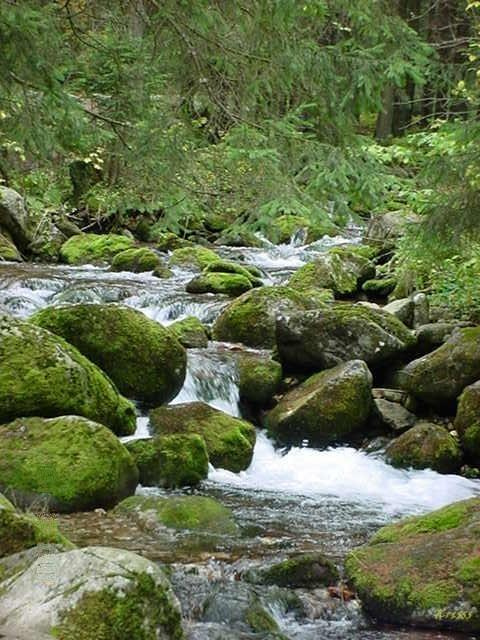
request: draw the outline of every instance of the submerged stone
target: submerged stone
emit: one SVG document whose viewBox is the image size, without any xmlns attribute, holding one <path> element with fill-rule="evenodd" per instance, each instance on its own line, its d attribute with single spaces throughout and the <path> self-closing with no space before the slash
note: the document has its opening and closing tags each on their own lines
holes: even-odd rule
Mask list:
<svg viewBox="0 0 480 640">
<path fill-rule="evenodd" d="M 310 589 L 318 587 L 327 587 L 337 583 L 339 579 L 339 571 L 333 563 L 321 553 L 304 553 L 294 555 L 287 559 L 259 571 L 257 579 L 264 584 L 275 585 L 282 587 L 293 588 L 306 588 Z"/>
</svg>

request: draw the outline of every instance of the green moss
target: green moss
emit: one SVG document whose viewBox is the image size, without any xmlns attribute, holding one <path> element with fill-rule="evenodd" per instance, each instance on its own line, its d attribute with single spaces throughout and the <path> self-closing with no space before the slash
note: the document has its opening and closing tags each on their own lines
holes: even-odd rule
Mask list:
<svg viewBox="0 0 480 640">
<path fill-rule="evenodd" d="M 151 576 L 145 573 L 132 575 L 132 586 L 125 592 L 115 591 L 111 589 L 85 593 L 72 609 L 64 614 L 60 624 L 54 629 L 53 634 L 59 640 L 157 640 L 159 636 L 174 640 L 180 640 L 184 638 L 179 611 L 172 606 L 171 597 L 163 586 L 157 585 Z"/>
<path fill-rule="evenodd" d="M 191 316 L 188 317 L 170 324 L 167 328 L 185 348 L 203 348 L 208 346 L 208 334 L 206 328 L 198 318 Z"/>
<path fill-rule="evenodd" d="M 18 501 L 28 504 L 41 498 L 45 500 L 52 510 L 72 511 L 111 506 L 134 491 L 138 480 L 138 472 L 128 451 L 106 427 L 76 416 L 64 416 L 47 420 L 36 418 L 19 419 L 9 424 L 0 426 L 0 444 L 2 451 L 0 462 L 0 487 L 17 497 Z"/>
<path fill-rule="evenodd" d="M 89 234 L 81 234 L 70 237 L 63 245 L 60 250 L 60 257 L 65 262 L 72 265 L 90 263 L 108 262 L 117 254 L 132 247 L 134 243 L 133 240 L 124 236 L 112 234 L 103 235 Z"/>
<path fill-rule="evenodd" d="M 81 304 L 65 307 L 49 307 L 32 316 L 30 321 L 64 338 L 76 347 L 83 354 L 108 374 L 121 392 L 128 396 L 149 402 L 168 402 L 178 393 L 184 382 L 186 370 L 186 353 L 184 349 L 172 334 L 158 323 L 148 318 L 139 311 L 130 308 L 114 305 Z"/>
<path fill-rule="evenodd" d="M 397 282 L 395 278 L 386 278 L 382 279 L 373 279 L 365 281 L 362 286 L 362 290 L 366 293 L 374 297 L 386 297 L 393 291 L 395 287 Z"/>
<path fill-rule="evenodd" d="M 192 242 L 183 238 L 181 238 L 177 235 L 171 232 L 167 232 L 163 230 L 163 223 L 152 225 L 149 231 L 147 240 L 151 242 L 155 243 L 157 249 L 162 252 L 173 251 L 177 249 L 193 246 Z"/>
<path fill-rule="evenodd" d="M 131 248 L 114 255 L 111 266 L 113 271 L 126 271 L 138 273 L 152 271 L 162 266 L 163 264 L 159 256 L 153 251 L 147 248 Z"/>
<path fill-rule="evenodd" d="M 262 276 L 261 272 L 254 267 L 241 265 L 231 261 L 218 259 L 218 260 L 206 266 L 204 271 L 207 273 L 228 273 L 241 275 L 249 280 L 253 286 L 262 286 L 261 279 L 259 285 L 259 280 Z"/>
<path fill-rule="evenodd" d="M 391 443 L 387 449 L 387 457 L 390 463 L 397 467 L 411 467 L 419 469 L 430 468 L 441 473 L 448 473 L 456 471 L 461 463 L 461 452 L 456 438 L 449 433 L 443 426 L 427 423 L 419 423 L 401 435 Z"/>
<path fill-rule="evenodd" d="M 455 576 L 464 587 L 472 604 L 480 610 L 480 555 L 475 557 L 468 558 L 459 563 Z"/>
<path fill-rule="evenodd" d="M 121 435 L 131 434 L 135 429 L 136 416 L 133 405 L 120 395 L 111 382 L 98 367 L 85 358 L 79 351 L 60 337 L 32 324 L 2 317 L 0 321 L 0 397 L 0 422 L 6 422 L 18 416 L 35 416 L 52 417 L 62 415 L 80 415 L 105 425 Z"/>
<path fill-rule="evenodd" d="M 465 432 L 463 436 L 462 441 L 463 446 L 466 453 L 472 460 L 476 464 L 480 464 L 480 423 L 477 422 L 468 427 Z"/>
<path fill-rule="evenodd" d="M 209 264 L 218 260 L 219 258 L 215 252 L 205 247 L 193 245 L 194 246 L 175 249 L 172 254 L 168 263 L 170 267 L 177 266 L 201 270 L 205 269 Z"/>
<path fill-rule="evenodd" d="M 259 357 L 252 355 L 246 355 L 239 358 L 238 362 L 239 378 L 239 388 L 240 398 L 255 405 L 264 406 L 270 402 L 280 386 L 282 379 L 282 368 L 281 364 L 267 357 Z"/>
<path fill-rule="evenodd" d="M 213 293 L 224 294 L 235 297 L 244 293 L 252 288 L 252 284 L 250 278 L 244 276 L 237 273 L 228 273 L 204 272 L 187 283 L 186 288 L 187 292 L 192 293 Z"/>
<path fill-rule="evenodd" d="M 246 616 L 246 621 L 254 632 L 259 633 L 265 632 L 277 636 L 280 630 L 278 625 L 274 619 L 262 605 L 258 600 L 249 607 Z"/>
<path fill-rule="evenodd" d="M 252 459 L 255 440 L 255 429 L 250 423 L 233 417 L 206 404 L 198 402 L 159 407 L 150 412 L 150 426 L 157 435 L 182 434 L 192 433 L 202 436 L 206 444 L 210 462 L 216 467 L 220 467 L 234 472 L 238 472 L 248 467 Z"/>
<path fill-rule="evenodd" d="M 117 512 L 144 514 L 150 512 L 154 512 L 158 522 L 170 528 L 202 531 L 214 534 L 233 534 L 238 533 L 238 528 L 229 509 L 214 499 L 201 496 L 174 496 L 167 498 L 139 496 L 132 496 L 119 504 L 116 508 Z"/>
<path fill-rule="evenodd" d="M 0 261 L 22 261 L 22 257 L 14 244 L 8 237 L 0 233 Z"/>
<path fill-rule="evenodd" d="M 320 586 L 329 586 L 338 582 L 339 576 L 338 570 L 333 563 L 320 553 L 304 553 L 275 564 L 267 569 L 263 570 L 260 575 L 261 581 L 266 584 L 273 584 L 281 587 L 296 588 L 314 588 Z"/>
<path fill-rule="evenodd" d="M 272 242 L 278 244 L 283 244 L 288 243 L 295 232 L 304 228 L 307 232 L 306 242 L 312 242 L 320 239 L 327 235 L 333 236 L 338 233 L 338 229 L 327 217 L 322 221 L 314 223 L 309 219 L 303 216 L 289 214 L 285 214 L 279 216 L 272 220 L 266 232 L 267 238 Z"/>
<path fill-rule="evenodd" d="M 282 310 L 289 311 L 310 309 L 314 304 L 307 297 L 288 287 L 273 286 L 256 289 L 247 292 L 234 301 L 224 310 L 215 323 L 213 333 L 215 339 L 221 341 L 240 342 L 253 347 L 273 348 L 275 344 L 275 324 L 277 314 Z"/>
<path fill-rule="evenodd" d="M 202 437 L 194 434 L 160 436 L 155 438 L 143 440 L 136 440 L 126 445 L 132 456 L 139 470 L 140 482 L 143 486 L 161 486 L 169 488 L 175 488 L 187 486 L 195 486 L 208 476 L 208 455 L 205 443 Z"/>
<path fill-rule="evenodd" d="M 371 375 L 364 363 L 360 361 L 352 361 L 314 375 L 285 395 L 274 409 L 267 414 L 266 425 L 272 435 L 283 442 L 291 443 L 300 442 L 307 438 L 313 443 L 324 445 L 339 442 L 343 442 L 360 435 L 371 412 Z"/>
</svg>

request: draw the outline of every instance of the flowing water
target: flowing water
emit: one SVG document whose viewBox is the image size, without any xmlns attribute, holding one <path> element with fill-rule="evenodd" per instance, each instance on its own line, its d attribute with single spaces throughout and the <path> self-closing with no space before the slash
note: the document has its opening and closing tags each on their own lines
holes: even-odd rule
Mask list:
<svg viewBox="0 0 480 640">
<path fill-rule="evenodd" d="M 99 512 L 62 517 L 62 525 L 69 536 L 80 544 L 111 544 L 139 551 L 157 560 L 173 563 L 172 582 L 183 605 L 191 640 L 231 640 L 268 637 L 246 632 L 240 615 L 252 598 L 258 598 L 275 618 L 285 636 L 294 640 L 349 638 L 370 640 L 454 638 L 450 634 L 377 628 L 362 616 L 356 600 L 346 603 L 327 597 L 324 590 L 295 593 L 295 600 L 283 589 L 252 586 L 239 578 L 251 568 L 298 550 L 319 550 L 340 561 L 351 548 L 366 541 L 377 528 L 404 515 L 421 513 L 480 493 L 480 483 L 453 475 L 440 475 L 431 471 L 407 471 L 391 468 L 380 456 L 344 446 L 320 451 L 307 447 L 276 449 L 265 433 L 259 431 L 251 467 L 240 474 L 212 468 L 200 493 L 217 498 L 232 509 L 241 529 L 241 536 L 216 538 L 187 533 L 137 531 L 123 518 L 114 519 Z M 178 268 L 171 279 L 161 280 L 148 274 L 112 273 L 103 268 L 36 265 L 0 264 L 0 307 L 23 319 L 45 306 L 81 302 L 112 302 L 132 306 L 163 325 L 191 315 L 210 325 L 229 301 L 224 295 L 187 295 L 185 285 L 193 274 Z M 200 400 L 235 416 L 240 416 L 236 361 L 240 347 L 212 342 L 207 349 L 193 349 L 188 351 L 188 370 L 184 386 L 172 403 Z M 219 248 L 220 255 L 261 268 L 266 285 L 282 283 L 296 269 L 333 245 L 356 242 L 355 234 L 349 238 L 329 238 L 305 247 L 294 241 L 281 247 L 265 243 L 264 248 Z M 148 420 L 140 407 L 135 438 L 148 436 Z M 156 489 L 139 489 L 148 493 L 163 493 Z"/>
</svg>

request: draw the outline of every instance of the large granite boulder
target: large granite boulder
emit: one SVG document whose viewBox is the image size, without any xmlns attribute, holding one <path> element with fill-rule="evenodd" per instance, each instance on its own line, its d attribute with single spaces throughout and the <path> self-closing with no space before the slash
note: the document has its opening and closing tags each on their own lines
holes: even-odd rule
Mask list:
<svg viewBox="0 0 480 640">
<path fill-rule="evenodd" d="M 414 517 L 380 529 L 368 545 L 352 551 L 346 560 L 346 573 L 361 599 L 365 610 L 380 622 L 455 631 L 476 635 L 480 634 L 480 561 L 479 550 L 480 528 L 480 497 L 453 504 L 423 516 Z"/>
<path fill-rule="evenodd" d="M 21 416 L 52 417 L 66 415 L 80 415 L 107 426 L 120 435 L 130 435 L 135 429 L 136 419 L 134 406 L 121 395 L 107 376 L 94 364 L 88 360 L 74 347 L 61 338 L 40 327 L 0 315 L 0 424 Z"/>
<path fill-rule="evenodd" d="M 370 365 L 379 365 L 401 356 L 415 345 L 415 339 L 410 331 L 398 320 L 390 314 L 358 304 L 345 303 L 326 306 L 306 313 L 285 314 L 278 319 L 276 327 L 277 348 L 282 362 L 290 369 L 317 370 L 334 366 L 341 362 L 353 359 L 363 360 Z"/>
<path fill-rule="evenodd" d="M 129 397 L 149 402 L 167 402 L 175 397 L 183 385 L 186 371 L 186 351 L 172 333 L 140 312 L 131 308 L 104 304 L 78 304 L 64 307 L 49 307 L 37 313 L 31 318 L 32 322 L 60 336 L 76 347 L 80 352 L 107 373 L 122 393 Z"/>
<path fill-rule="evenodd" d="M 301 442 L 307 439 L 313 444 L 324 445 L 352 440 L 362 435 L 372 407 L 371 387 L 372 383 L 372 376 L 365 363 L 359 360 L 353 360 L 342 364 L 312 376 L 296 388 L 286 394 L 274 409 L 267 414 L 266 423 L 270 433 L 282 442 Z"/>
</svg>

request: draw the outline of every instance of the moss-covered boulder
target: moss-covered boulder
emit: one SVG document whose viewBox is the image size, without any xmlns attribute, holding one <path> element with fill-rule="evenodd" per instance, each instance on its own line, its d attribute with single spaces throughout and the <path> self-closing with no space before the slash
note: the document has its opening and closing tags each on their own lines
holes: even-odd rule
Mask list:
<svg viewBox="0 0 480 640">
<path fill-rule="evenodd" d="M 355 293 L 362 282 L 375 276 L 375 267 L 368 259 L 348 249 L 334 249 L 319 257 L 314 261 L 305 265 L 295 272 L 288 282 L 288 286 L 298 291 L 306 292 L 312 289 L 331 289 L 337 297 L 347 296 Z"/>
<path fill-rule="evenodd" d="M 23 513 L 19 511 L 0 493 L 0 558 L 14 554 L 37 545 L 47 543 L 58 544 L 66 547 L 71 546 L 68 540 L 59 531 L 56 521 L 51 518 L 40 518 L 28 513 Z M 2 571 L 0 567 L 0 580 L 2 576 Z"/>
<path fill-rule="evenodd" d="M 345 303 L 326 306 L 306 313 L 291 314 L 278 319 L 276 337 L 280 358 L 288 367 L 310 370 L 317 370 L 330 367 L 353 358 L 364 360 L 367 364 L 376 365 L 389 361 L 403 354 L 415 345 L 415 339 L 411 332 L 398 320 L 390 314 L 358 304 Z"/>
<path fill-rule="evenodd" d="M 60 253 L 61 259 L 68 264 L 75 265 L 93 263 L 101 263 L 110 262 L 115 255 L 131 248 L 135 244 L 132 239 L 122 235 L 110 234 L 101 235 L 85 233 L 79 235 L 75 235 L 70 238 L 61 246 Z"/>
<path fill-rule="evenodd" d="M 140 312 L 131 308 L 115 305 L 93 304 L 79 304 L 63 307 L 50 307 L 36 313 L 30 321 L 60 336 L 79 349 L 79 351 L 107 373 L 121 392 L 127 396 L 150 402 L 168 402 L 178 393 L 184 382 L 186 370 L 186 351 L 172 333 Z"/>
<path fill-rule="evenodd" d="M 150 528 L 153 523 L 176 529 L 183 529 L 199 531 L 214 534 L 234 534 L 238 533 L 238 527 L 234 520 L 232 512 L 218 501 L 208 497 L 192 495 L 173 496 L 169 497 L 143 496 L 139 495 L 128 498 L 121 502 L 114 510 L 118 513 L 131 514 L 140 524 Z"/>
<path fill-rule="evenodd" d="M 338 228 L 326 216 L 324 220 L 320 220 L 315 222 L 304 216 L 292 214 L 284 214 L 274 218 L 271 222 L 266 230 L 266 237 L 272 242 L 276 244 L 284 244 L 289 242 L 296 232 L 304 231 L 305 235 L 304 239 L 305 243 L 310 243 L 320 239 L 326 235 L 333 236 L 338 233 Z"/>
<path fill-rule="evenodd" d="M 217 254 L 211 249 L 197 245 L 192 245 L 194 246 L 180 248 L 174 250 L 169 260 L 168 265 L 171 267 L 177 266 L 193 270 L 201 271 L 213 262 L 217 261 L 219 258 Z"/>
<path fill-rule="evenodd" d="M 20 416 L 33 416 L 52 417 L 64 415 L 80 415 L 107 426 L 120 435 L 129 435 L 135 430 L 136 420 L 134 406 L 118 393 L 117 389 L 98 367 L 87 359 L 74 347 L 58 336 L 32 324 L 0 316 L 0 422 L 6 422 Z"/>
<path fill-rule="evenodd" d="M 372 408 L 372 398 L 371 394 L 372 376 L 365 363 L 359 360 L 354 360 L 314 375 L 284 396 L 273 410 L 269 412 L 266 418 L 266 424 L 271 434 L 282 442 L 301 442 L 307 439 L 313 444 L 324 445 L 352 440 L 361 436 Z"/>
<path fill-rule="evenodd" d="M 460 395 L 464 388 L 480 379 L 480 327 L 462 329 L 456 332 L 440 347 L 434 351 L 411 362 L 399 371 L 395 381 L 398 387 L 404 389 L 424 402 L 436 408 L 441 407 L 453 402 Z"/>
<path fill-rule="evenodd" d="M 480 466 L 480 381 L 465 388 L 459 399 L 458 407 L 454 425 L 457 432 L 461 440 L 464 451 L 470 462 L 476 466 Z"/>
<path fill-rule="evenodd" d="M 263 284 L 261 279 L 262 275 L 259 269 L 254 266 L 246 265 L 241 265 L 235 262 L 227 260 L 219 260 L 209 264 L 203 271 L 207 273 L 226 273 L 242 275 L 251 282 L 252 286 L 262 286 Z"/>
<path fill-rule="evenodd" d="M 228 273 L 204 272 L 191 280 L 186 286 L 186 291 L 190 293 L 211 293 L 224 294 L 232 297 L 236 297 L 252 289 L 252 284 L 249 278 L 236 273 Z"/>
<path fill-rule="evenodd" d="M 51 419 L 33 418 L 22 418 L 8 424 L 0 425 L 0 447 L 2 454 L 0 461 L 0 490 L 13 497 L 17 503 L 27 506 L 33 503 L 43 503 L 51 510 L 65 512 L 78 511 L 111 506 L 134 492 L 138 481 L 138 471 L 130 454 L 113 433 L 104 426 L 78 416 L 63 416 Z"/>
<path fill-rule="evenodd" d="M 202 402 L 194 402 L 156 408 L 150 412 L 150 428 L 156 435 L 185 434 L 192 433 L 202 436 L 206 444 L 210 462 L 216 467 L 220 467 L 234 472 L 238 472 L 248 467 L 251 461 L 256 437 L 254 427 L 248 422 L 231 416 Z"/>
<path fill-rule="evenodd" d="M 208 454 L 204 439 L 200 436 L 195 434 L 178 434 L 131 441 L 126 446 L 138 468 L 140 484 L 144 486 L 159 486 L 167 488 L 177 488 L 187 486 L 197 486 L 208 474 Z"/>
<path fill-rule="evenodd" d="M 288 588 L 307 588 L 326 587 L 336 584 L 339 579 L 339 572 L 335 565 L 327 557 L 320 553 L 303 553 L 294 555 L 287 559 L 272 565 L 262 570 L 258 574 L 258 580 L 264 584 L 275 585 Z"/>
<path fill-rule="evenodd" d="M 111 267 L 113 271 L 127 271 L 137 273 L 147 272 L 152 271 L 163 266 L 163 262 L 156 252 L 146 247 L 141 248 L 131 248 L 116 254 L 112 260 Z"/>
<path fill-rule="evenodd" d="M 0 262 L 5 261 L 22 262 L 22 256 L 13 242 L 6 233 L 2 233 L 1 226 L 0 229 Z"/>
<path fill-rule="evenodd" d="M 260 407 L 266 406 L 271 402 L 273 397 L 278 390 L 282 380 L 282 365 L 270 357 L 251 353 L 241 354 L 238 360 L 239 386 L 240 398 L 250 404 Z"/>
<path fill-rule="evenodd" d="M 184 238 L 179 237 L 177 234 L 163 230 L 163 227 L 159 225 L 153 225 L 149 230 L 146 238 L 145 239 L 155 244 L 157 250 L 164 252 L 173 251 L 177 249 L 193 246 L 192 242 Z"/>
<path fill-rule="evenodd" d="M 180 606 L 162 570 L 154 563 L 132 552 L 104 547 L 88 547 L 67 552 L 42 555 L 25 570 L 3 583 L 0 599 L 0 632 L 8 637 L 45 639 L 54 637 L 63 640 L 183 640 Z"/>
<path fill-rule="evenodd" d="M 388 296 L 394 289 L 397 282 L 395 278 L 389 277 L 391 278 L 375 279 L 371 279 L 364 282 L 362 286 L 362 290 L 369 296 L 374 298 L 379 297 L 383 298 Z"/>
<path fill-rule="evenodd" d="M 397 438 L 388 446 L 386 451 L 387 459 L 395 467 L 423 469 L 429 468 L 442 473 L 453 473 L 459 469 L 462 457 L 460 449 L 456 438 L 449 433 L 443 426 L 426 422 L 420 422 Z"/>
<path fill-rule="evenodd" d="M 208 346 L 209 337 L 206 328 L 199 319 L 193 316 L 190 316 L 177 321 L 168 326 L 168 331 L 186 348 L 204 348 Z"/>
<path fill-rule="evenodd" d="M 245 293 L 230 304 L 220 315 L 214 325 L 213 335 L 216 340 L 231 342 L 241 342 L 249 346 L 258 347 L 273 348 L 276 342 L 275 333 L 276 316 L 281 313 L 292 313 L 296 311 L 302 311 L 315 306 L 303 295 L 288 287 L 272 286 L 252 290 Z"/>
<path fill-rule="evenodd" d="M 402 624 L 463 632 L 474 634 L 480 633 L 480 562 L 479 549 L 480 527 L 480 497 L 456 503 L 426 515 L 408 519 L 381 529 L 367 546 L 352 551 L 346 561 L 347 576 L 355 587 L 366 611 L 379 621 L 397 625 Z"/>
</svg>

